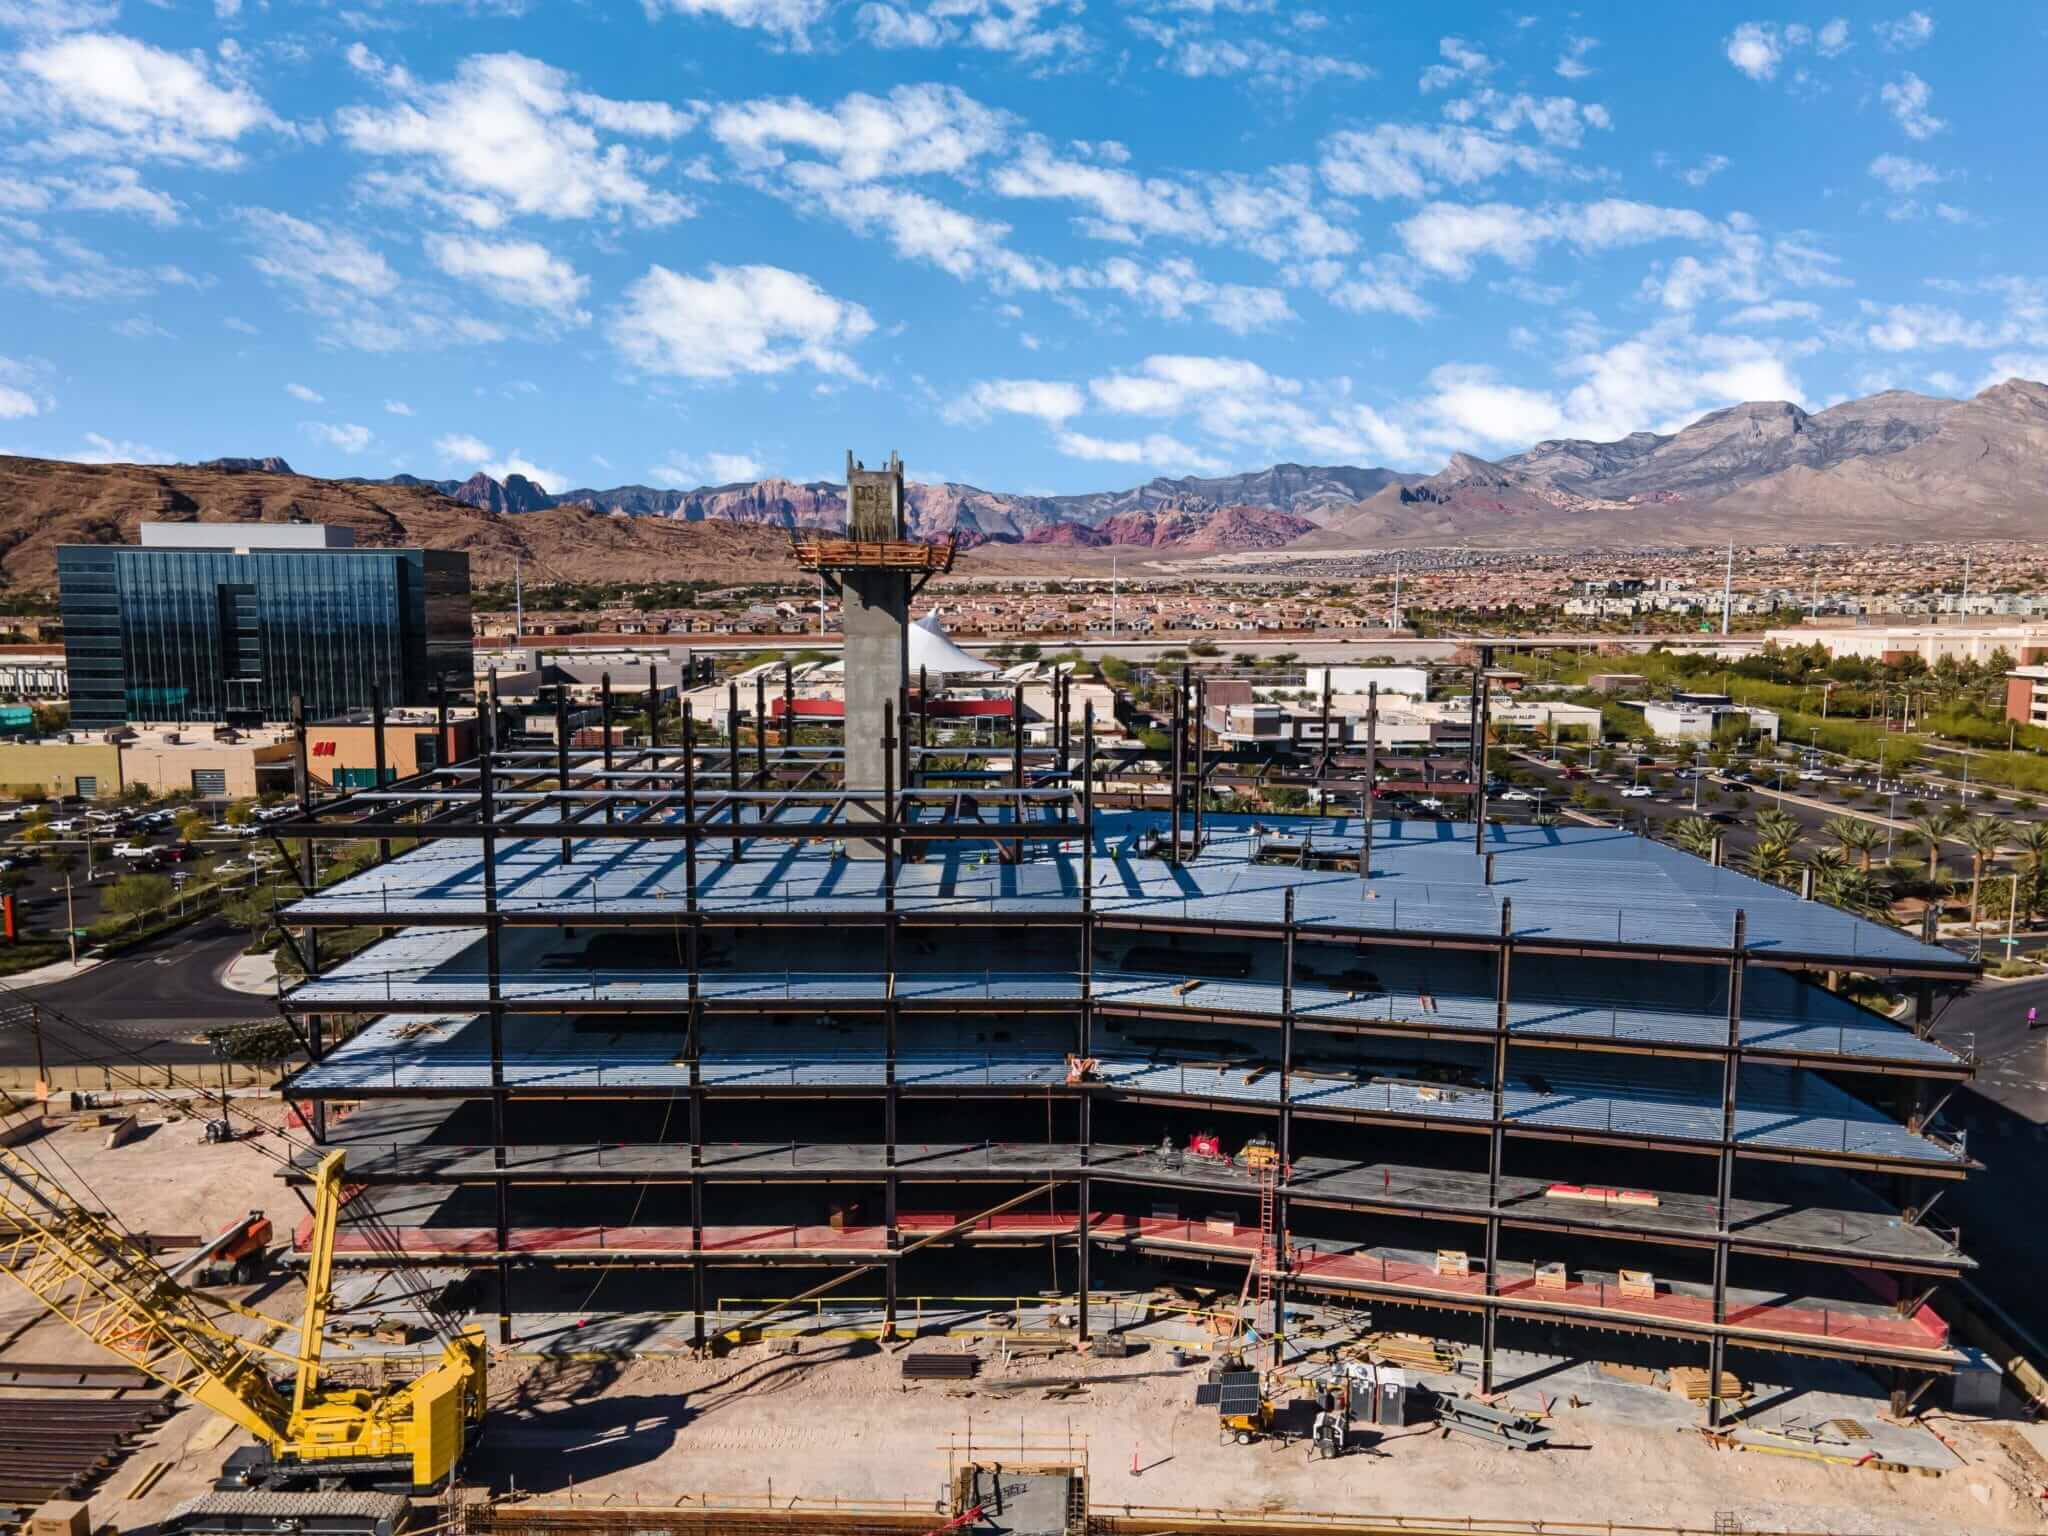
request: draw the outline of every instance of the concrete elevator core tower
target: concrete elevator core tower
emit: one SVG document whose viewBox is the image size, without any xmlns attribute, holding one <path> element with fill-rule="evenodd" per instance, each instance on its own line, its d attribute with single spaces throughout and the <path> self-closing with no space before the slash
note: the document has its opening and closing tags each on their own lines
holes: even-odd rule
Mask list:
<svg viewBox="0 0 2048 1536">
<path fill-rule="evenodd" d="M 907 730 L 901 715 L 907 707 L 907 637 L 909 602 L 930 578 L 952 570 L 957 545 L 920 542 L 908 537 L 903 464 L 893 451 L 884 469 L 868 470 L 848 452 L 848 530 L 844 537 L 812 532 L 792 536 L 792 554 L 800 568 L 814 572 L 842 596 L 844 651 L 844 801 L 839 812 L 850 833 L 847 851 L 856 858 L 884 858 L 896 834 L 859 836 L 860 827 L 877 828 L 890 819 L 890 790 L 896 794 L 896 826 L 905 822 L 900 797 L 912 765 L 907 751 L 891 762 L 891 738 L 900 746 Z"/>
<path fill-rule="evenodd" d="M 885 468 L 869 470 L 847 452 L 848 540 L 875 550 L 873 563 L 847 563 L 838 571 L 843 598 L 845 787 L 851 792 L 843 814 L 849 825 L 883 820 L 883 787 L 889 768 L 885 737 L 885 707 L 899 702 L 907 685 L 907 630 L 912 570 L 887 558 L 890 550 L 907 542 L 903 464 L 893 450 Z M 881 857 L 884 848 L 876 841 L 855 838 L 847 847 L 853 857 Z"/>
</svg>

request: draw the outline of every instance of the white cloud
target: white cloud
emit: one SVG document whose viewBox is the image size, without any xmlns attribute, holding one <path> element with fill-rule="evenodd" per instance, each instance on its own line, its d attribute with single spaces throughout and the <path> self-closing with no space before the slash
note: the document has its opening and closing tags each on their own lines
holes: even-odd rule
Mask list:
<svg viewBox="0 0 2048 1536">
<path fill-rule="evenodd" d="M 1594 72 L 1591 66 L 1584 62 L 1587 54 L 1599 45 L 1599 39 L 1586 36 L 1573 36 L 1568 39 L 1566 47 L 1555 64 L 1555 73 L 1563 78 L 1573 80 L 1585 78 Z"/>
<path fill-rule="evenodd" d="M 798 97 L 760 98 L 719 108 L 709 123 L 709 132 L 744 168 L 769 169 L 785 166 L 790 151 L 802 151 L 830 163 L 847 181 L 959 172 L 1006 144 L 1014 121 L 1007 113 L 987 107 L 953 87 L 937 85 L 899 85 L 885 97 L 853 92 L 828 111 Z"/>
<path fill-rule="evenodd" d="M 402 417 L 411 417 L 415 415 L 413 408 L 404 401 L 392 399 L 384 402 L 384 408 L 387 413 Z"/>
<path fill-rule="evenodd" d="M 467 434 L 453 433 L 437 438 L 434 445 L 435 453 L 445 462 L 473 469 L 494 456 L 490 446 L 477 437 Z"/>
<path fill-rule="evenodd" d="M 1910 51 L 1923 45 L 1931 39 L 1935 28 L 1932 18 L 1923 11 L 1914 10 L 1895 20 L 1882 20 L 1873 24 L 1873 30 L 1886 50 L 1895 52 Z"/>
<path fill-rule="evenodd" d="M 1583 143 L 1585 129 L 1612 130 L 1612 117 L 1603 105 L 1582 104 L 1567 96 L 1538 97 L 1528 93 L 1508 94 L 1484 88 L 1445 104 L 1444 115 L 1454 122 L 1467 123 L 1482 119 L 1498 132 L 1509 135 L 1528 127 L 1547 145 L 1574 149 Z"/>
<path fill-rule="evenodd" d="M 589 288 L 588 279 L 536 241 L 494 241 L 446 235 L 428 235 L 426 243 L 427 254 L 441 271 L 460 280 L 473 282 L 507 304 L 544 311 L 574 326 L 587 323 L 590 315 L 579 307 Z"/>
<path fill-rule="evenodd" d="M 483 472 L 501 483 L 515 475 L 522 476 L 544 490 L 551 488 L 558 490 L 568 489 L 570 477 L 557 470 L 539 465 L 521 456 L 516 448 L 504 459 L 494 459 L 476 466 Z"/>
<path fill-rule="evenodd" d="M 1302 54 L 1253 33 L 1231 38 L 1217 35 L 1206 20 L 1196 19 L 1170 23 L 1143 16 L 1128 18 L 1130 28 L 1160 47 L 1159 65 L 1189 79 L 1245 77 L 1260 87 L 1287 92 L 1332 79 L 1370 79 L 1375 71 L 1358 61 L 1329 54 Z"/>
<path fill-rule="evenodd" d="M 27 389 L 17 387 L 19 383 L 31 382 L 39 370 L 0 355 L 0 420 L 22 419 L 38 415 L 45 404 Z"/>
<path fill-rule="evenodd" d="M 1694 165 L 1676 171 L 1679 178 L 1694 188 L 1702 187 L 1729 167 L 1731 163 L 1727 156 L 1710 152 Z"/>
<path fill-rule="evenodd" d="M 1422 71 L 1418 81 L 1418 87 L 1424 94 L 1446 89 L 1466 80 L 1482 79 L 1498 67 L 1488 55 L 1457 37 L 1447 36 L 1439 40 L 1439 53 L 1443 62 L 1429 66 Z"/>
<path fill-rule="evenodd" d="M 1476 442 L 1493 449 L 1520 447 L 1544 438 L 1575 437 L 1610 440 L 1644 428 L 1669 430 L 1708 409 L 1750 400 L 1805 400 L 1803 389 L 1780 345 L 1750 337 L 1694 334 L 1685 320 L 1667 320 L 1605 350 L 1586 350 L 1565 358 L 1558 371 L 1577 382 L 1562 390 L 1535 389 L 1503 383 L 1491 369 L 1452 364 L 1431 373 L 1431 393 L 1417 406 L 1424 434 L 1449 449 Z"/>
<path fill-rule="evenodd" d="M 672 456 L 648 471 L 656 483 L 680 489 L 693 489 L 705 485 L 720 486 L 760 480 L 765 475 L 765 465 L 753 455 L 742 453 L 708 452 L 698 456 Z"/>
<path fill-rule="evenodd" d="M 1997 346 L 2009 336 L 2005 328 L 1990 326 L 1939 306 L 1899 304 L 1887 306 L 1866 306 L 1875 317 L 1865 330 L 1865 340 L 1879 351 L 1900 352 L 1946 347 L 1985 349 Z"/>
<path fill-rule="evenodd" d="M 1321 145 L 1319 172 L 1332 190 L 1343 196 L 1416 199 L 1438 191 L 1442 186 L 1472 186 L 1514 169 L 1545 176 L 1560 173 L 1563 164 L 1549 152 L 1482 129 L 1463 126 L 1440 127 L 1382 123 L 1365 130 L 1343 130 L 1328 137 Z"/>
<path fill-rule="evenodd" d="M 114 165 L 83 166 L 75 175 L 45 177 L 44 186 L 61 197 L 65 208 L 88 211 L 135 214 L 163 227 L 177 224 L 183 205 L 170 195 L 144 185 L 134 167 Z"/>
<path fill-rule="evenodd" d="M 1725 55 L 1731 64 L 1751 79 L 1760 82 L 1773 79 L 1784 56 L 1783 42 L 1777 28 L 1769 23 L 1746 22 L 1739 25 L 1724 42 Z"/>
<path fill-rule="evenodd" d="M 1993 357 L 1987 370 L 1977 383 L 1976 389 L 1980 392 L 2016 378 L 2037 382 L 2048 382 L 2048 353 L 2004 353 Z"/>
<path fill-rule="evenodd" d="M 89 432 L 83 435 L 85 446 L 81 449 L 58 457 L 70 462 L 90 464 L 160 464 L 167 461 L 170 456 L 142 442 L 125 439 L 111 439 L 99 433 Z"/>
<path fill-rule="evenodd" d="M 302 423 L 303 431 L 346 454 L 361 454 L 373 444 L 373 434 L 369 428 L 355 424 L 333 424 L 309 422 Z"/>
<path fill-rule="evenodd" d="M 976 382 L 962 397 L 948 403 L 943 413 L 948 421 L 958 424 L 981 424 L 998 413 L 1031 417 L 1055 426 L 1085 409 L 1086 400 L 1079 388 L 1067 382 L 1019 379 L 993 379 Z"/>
<path fill-rule="evenodd" d="M 1908 138 L 1918 141 L 1924 140 L 1947 128 L 1945 120 L 1933 116 L 1929 109 L 1932 93 L 1931 87 L 1913 72 L 1907 70 L 1897 81 L 1887 82 L 1880 91 L 1881 99 Z"/>
<path fill-rule="evenodd" d="M 1846 18 L 1837 17 L 1832 19 L 1819 28 L 1814 39 L 1816 50 L 1822 57 L 1836 57 L 1853 46 L 1850 40 L 1850 24 Z"/>
<path fill-rule="evenodd" d="M 1820 307 L 1809 301 L 1779 299 L 1747 306 L 1728 315 L 1721 323 L 1726 326 L 1746 326 L 1767 325 L 1789 320 L 1818 322 L 1821 317 Z"/>
<path fill-rule="evenodd" d="M 1067 456 L 1088 461 L 1172 468 L 1214 473 L 1227 468 L 1227 461 L 1202 453 L 1192 446 L 1168 434 L 1152 433 L 1138 439 L 1106 439 L 1075 432 L 1060 432 L 1054 438 L 1059 451 Z"/>
<path fill-rule="evenodd" d="M 808 46 L 808 29 L 818 23 L 828 9 L 828 0 L 642 0 L 650 16 L 670 11 L 692 19 L 710 18 L 724 21 L 736 26 L 770 32 L 800 49 Z"/>
<path fill-rule="evenodd" d="M 672 138 L 694 120 L 660 103 L 614 101 L 572 89 L 569 74 L 517 53 L 472 56 L 459 63 L 454 80 L 438 86 L 420 82 L 356 44 L 349 62 L 384 84 L 394 97 L 387 106 L 346 106 L 335 117 L 343 140 L 360 152 L 392 159 L 409 168 L 396 173 L 374 172 L 362 179 L 365 192 L 382 200 L 403 203 L 423 201 L 476 228 L 495 229 L 516 215 L 556 219 L 627 218 L 658 227 L 674 223 L 694 211 L 688 200 L 653 183 L 667 161 L 623 143 L 603 141 L 599 130 L 627 136 Z"/>
<path fill-rule="evenodd" d="M 303 402 L 313 404 L 324 403 L 325 397 L 313 389 L 297 382 L 288 382 L 284 387 L 286 393 Z"/>
<path fill-rule="evenodd" d="M 927 0 L 922 10 L 904 0 L 893 3 L 867 3 L 856 14 L 856 27 L 866 41 L 876 47 L 928 49 L 954 42 L 1031 61 L 1087 53 L 1090 41 L 1080 27 L 1069 22 L 1046 22 L 1045 17 L 1081 8 L 1076 0 Z"/>
<path fill-rule="evenodd" d="M 1395 226 L 1395 233 L 1414 260 L 1429 271 L 1456 278 L 1469 276 L 1478 257 L 1491 256 L 1513 266 L 1526 265 L 1547 242 L 1564 241 L 1584 250 L 1603 250 L 1667 239 L 1709 240 L 1716 235 L 1716 226 L 1700 213 L 1618 199 L 1606 199 L 1576 206 L 1531 209 L 1503 203 L 1468 204 L 1431 203 Z"/>
<path fill-rule="evenodd" d="M 1873 159 L 1868 168 L 1869 174 L 1893 192 L 1902 196 L 1910 195 L 1922 187 L 1938 183 L 1944 179 L 1943 175 L 1933 167 L 1910 158 L 1893 154 L 1883 154 Z"/>
<path fill-rule="evenodd" d="M 1200 274 L 1194 263 L 1184 258 L 1170 258 L 1150 268 L 1128 257 L 1111 257 L 1097 274 L 1089 274 L 1079 286 L 1099 285 L 1132 298 L 1165 319 L 1182 319 L 1197 311 L 1217 326 L 1240 335 L 1270 328 L 1296 318 L 1285 297 L 1278 289 L 1209 281 Z"/>
<path fill-rule="evenodd" d="M 340 228 L 318 225 L 275 210 L 243 209 L 242 218 L 255 250 L 251 261 L 264 274 L 310 295 L 334 286 L 370 298 L 389 294 L 399 282 L 386 260 L 358 236 Z"/>
<path fill-rule="evenodd" d="M 17 30 L 30 35 L 41 35 L 89 29 L 103 26 L 115 20 L 119 12 L 118 0 L 0 0 L 0 27 Z"/>
<path fill-rule="evenodd" d="M 236 141 L 260 128 L 281 126 L 262 100 L 241 83 L 216 70 L 202 54 L 175 54 L 116 33 L 72 33 L 32 45 L 14 59 L 9 71 L 17 98 L 8 111 L 38 123 L 47 133 L 32 147 L 46 155 L 118 160 L 167 159 L 226 169 L 241 163 Z"/>
<path fill-rule="evenodd" d="M 805 275 L 768 265 L 729 267 L 713 264 L 702 279 L 654 265 L 627 289 L 623 305 L 612 315 L 608 334 L 629 363 L 645 372 L 703 379 L 725 379 L 744 374 L 774 374 L 805 365 L 823 374 L 863 377 L 848 349 L 873 332 L 874 322 L 864 306 L 833 297 Z"/>
</svg>

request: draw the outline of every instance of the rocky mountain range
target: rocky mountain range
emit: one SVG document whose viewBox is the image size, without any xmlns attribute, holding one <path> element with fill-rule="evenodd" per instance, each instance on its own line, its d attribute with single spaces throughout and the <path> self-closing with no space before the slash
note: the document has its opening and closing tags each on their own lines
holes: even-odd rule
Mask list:
<svg viewBox="0 0 2048 1536">
<path fill-rule="evenodd" d="M 1437 475 L 1389 486 L 1332 518 L 1302 543 L 1324 547 L 1448 538 L 1495 544 L 1522 537 L 1552 542 L 1696 543 L 1723 537 L 1795 536 L 1807 539 L 2048 537 L 2048 385 L 2013 378 L 1962 401 L 1891 391 L 1810 412 L 1788 402 L 1747 403 L 1710 413 L 1674 434 L 1639 432 L 1611 443 L 1557 439 L 1494 463 L 1459 453 Z"/>
<path fill-rule="evenodd" d="M 1962 401 L 1892 391 L 1810 412 L 1786 401 L 1742 404 L 1711 413 L 1672 434 L 1638 432 L 1615 441 L 1553 440 L 1494 462 L 1461 453 L 1427 477 L 1376 468 L 1283 464 L 1237 476 L 1158 478 L 1129 489 L 1055 497 L 1016 495 L 955 483 L 909 485 L 912 532 L 922 538 L 957 537 L 975 559 L 1057 560 L 1058 552 L 1134 548 L 1167 554 L 1459 543 L 1556 547 L 1779 540 L 2048 538 L 2048 386 L 2014 378 Z M 0 578 L 19 588 L 52 585 L 58 543 L 130 541 L 144 519 L 318 521 L 351 526 L 363 544 L 413 543 L 469 551 L 478 582 L 504 579 L 518 562 L 535 579 L 608 580 L 624 571 L 748 580 L 787 572 L 786 529 L 844 526 L 843 487 L 776 479 L 676 490 L 634 485 L 553 493 L 525 477 L 324 481 L 296 475 L 282 458 L 228 458 L 190 466 L 90 465 L 0 457 Z"/>
<path fill-rule="evenodd" d="M 1239 476 L 1159 478 L 1125 490 L 1062 496 L 1022 496 L 956 483 L 909 482 L 905 492 L 912 533 L 923 539 L 954 538 L 965 548 L 993 542 L 1103 547 L 1122 544 L 1195 550 L 1276 547 L 1384 487 L 1414 479 L 1389 470 L 1283 464 Z M 499 482 L 479 472 L 465 480 L 428 481 L 405 475 L 358 484 L 428 487 L 464 504 L 495 512 L 520 513 L 574 504 L 639 517 L 748 523 L 784 528 L 844 528 L 844 488 L 837 482 L 795 482 L 779 478 L 681 490 L 634 484 L 602 489 L 582 487 L 551 493 L 518 474 Z M 246 468 L 260 461 L 232 459 L 203 467 Z M 1231 513 L 1213 533 L 1208 524 L 1225 509 Z"/>
</svg>

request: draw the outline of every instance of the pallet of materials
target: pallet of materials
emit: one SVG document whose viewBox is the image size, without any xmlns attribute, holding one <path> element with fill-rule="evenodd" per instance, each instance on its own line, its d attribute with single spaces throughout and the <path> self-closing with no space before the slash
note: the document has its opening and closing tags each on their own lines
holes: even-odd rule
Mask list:
<svg viewBox="0 0 2048 1536">
<path fill-rule="evenodd" d="M 1709 1372 L 1704 1368 L 1688 1366 L 1676 1366 L 1669 1371 L 1669 1389 L 1684 1396 L 1690 1401 L 1704 1403 L 1711 1397 Z M 1747 1387 L 1733 1374 L 1725 1371 L 1720 1375 L 1720 1399 L 1724 1402 L 1742 1402 L 1749 1396 Z"/>
</svg>

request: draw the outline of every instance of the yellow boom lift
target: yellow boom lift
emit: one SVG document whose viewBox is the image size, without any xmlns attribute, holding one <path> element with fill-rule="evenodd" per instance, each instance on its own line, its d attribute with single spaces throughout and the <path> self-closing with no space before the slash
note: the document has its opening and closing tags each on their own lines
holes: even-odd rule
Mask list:
<svg viewBox="0 0 2048 1536">
<path fill-rule="evenodd" d="M 481 1427 L 485 1402 L 486 1348 L 481 1330 L 469 1329 L 447 1340 L 438 1363 L 413 1379 L 370 1390 L 330 1385 L 322 1378 L 322 1354 L 332 1294 L 334 1240 L 342 1201 L 343 1153 L 328 1153 L 313 1172 L 313 1219 L 303 1316 L 294 1353 L 271 1349 L 228 1330 L 228 1313 L 260 1319 L 262 1314 L 185 1288 L 154 1261 L 141 1243 L 77 1201 L 16 1148 L 0 1148 L 0 1269 L 72 1327 L 169 1387 L 223 1415 L 256 1438 L 257 1450 L 230 1458 L 231 1476 L 215 1486 L 267 1490 L 368 1490 L 412 1495 L 442 1486 Z M 275 1382 L 262 1357 L 273 1356 L 293 1367 L 290 1382 Z M 323 1532 L 348 1528 L 328 1518 L 318 1522 Z"/>
</svg>

